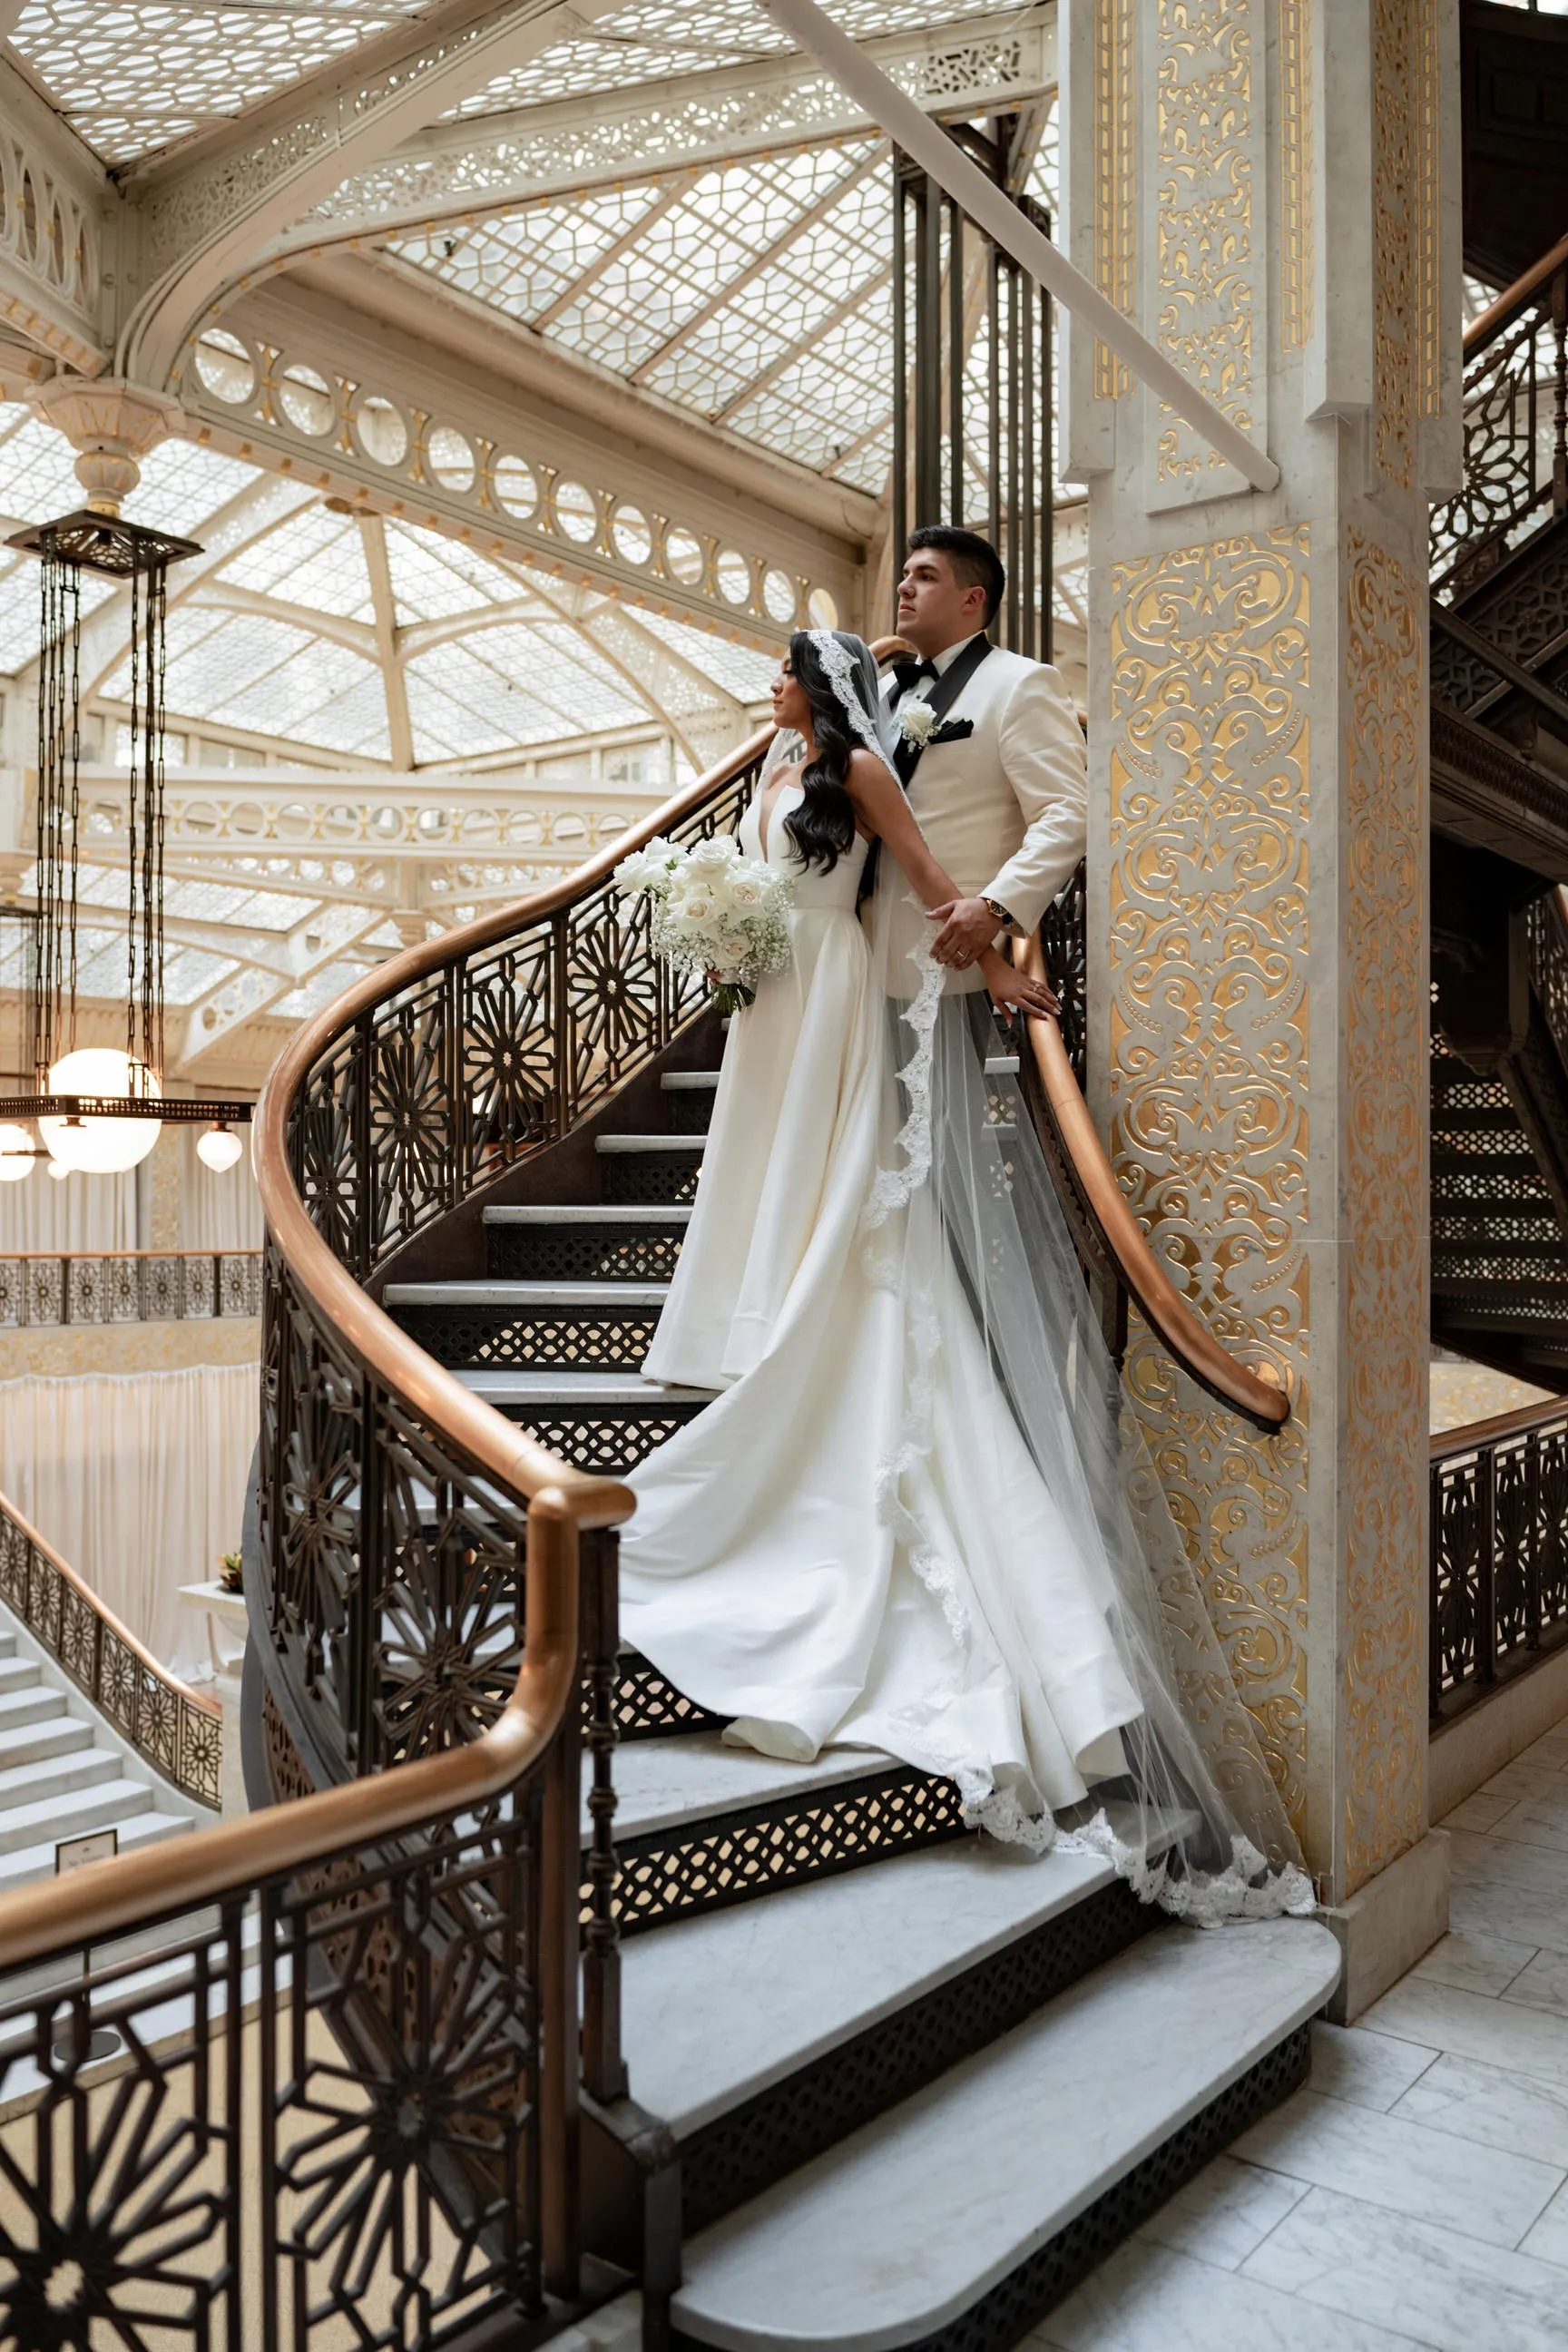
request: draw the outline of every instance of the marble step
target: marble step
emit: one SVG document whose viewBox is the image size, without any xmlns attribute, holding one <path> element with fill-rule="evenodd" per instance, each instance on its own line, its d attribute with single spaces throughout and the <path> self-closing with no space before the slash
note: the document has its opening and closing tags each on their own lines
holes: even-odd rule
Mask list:
<svg viewBox="0 0 1568 2352">
<path fill-rule="evenodd" d="M 67 1712 L 62 1696 L 53 1693 L 58 1711 L 19 1724 L 6 1718 L 0 1728 L 0 1770 L 52 1758 L 68 1755 L 92 1745 L 92 1726 Z"/>
<path fill-rule="evenodd" d="M 1027 2017 L 1042 2004 L 1162 1922 L 1099 1857 L 1055 1850 L 1045 1856 L 974 1839 L 956 1846 L 900 1855 L 871 1874 L 820 1879 L 784 1891 L 739 1917 L 726 1912 L 681 1921 L 627 1947 L 623 1986 L 626 2040 L 637 2096 L 668 2124 L 680 2142 L 685 2230 L 699 2230 Z"/>
<path fill-rule="evenodd" d="M 56 1838 L 65 1840 L 88 1829 L 105 1825 L 99 1822 L 78 1823 L 65 1818 L 45 1841 L 9 1851 L 0 1850 L 0 1893 L 56 1875 Z M 117 1852 L 122 1855 L 191 1832 L 197 1824 L 189 1815 L 157 1811 L 150 1790 L 138 1786 L 143 1808 L 121 1816 L 114 1822 L 118 1832 Z"/>
<path fill-rule="evenodd" d="M 68 1713 L 63 1694 L 45 1684 L 35 1666 L 30 1678 L 0 1690 L 0 1737 L 23 1727 L 52 1721 Z"/>
<path fill-rule="evenodd" d="M 668 1281 L 672 1277 L 691 1213 L 690 1204 L 650 1205 L 559 1205 L 523 1209 L 499 1209 L 484 1212 L 487 1265 L 490 1275 L 525 1278 L 616 1281 Z"/>
<path fill-rule="evenodd" d="M 681 1387 L 644 1379 L 640 1375 L 601 1371 L 523 1370 L 468 1367 L 457 1369 L 462 1383 L 579 1468 L 605 1475 L 625 1475 L 711 1401 L 716 1391 Z"/>
<path fill-rule="evenodd" d="M 74 1837 L 112 1824 L 121 1824 L 153 1808 L 152 1791 L 143 1783 L 119 1777 L 119 1759 L 110 1751 L 91 1751 L 105 1753 L 110 1773 L 89 1787 L 75 1790 L 67 1796 L 45 1797 L 13 1802 L 0 1811 L 0 1854 L 16 1854 L 47 1841 L 52 1856 L 54 1841 Z"/>
<path fill-rule="evenodd" d="M 1320 1923 L 1288 1919 L 1206 1933 L 1175 1928 L 1140 1938 L 1021 2024 L 688 2242 L 673 2311 L 677 2344 L 751 2352 L 899 2352 L 899 2347 L 1016 2343 L 1108 2249 L 1306 2074 L 1308 2021 L 1327 2001 L 1339 1975 L 1339 1947 Z"/>
<path fill-rule="evenodd" d="M 453 1368 L 635 1370 L 647 1354 L 668 1287 L 667 1283 L 576 1281 L 542 1282 L 492 1277 L 482 1280 L 390 1283 L 383 1297 L 395 1321 L 439 1362 Z"/>
<path fill-rule="evenodd" d="M 617 1806 L 612 1827 L 620 1869 L 616 1898 L 623 1935 L 658 1926 L 679 1917 L 742 1903 L 815 1876 L 858 1870 L 917 1847 L 969 1837 L 952 1783 L 875 1752 L 836 1748 L 808 1764 L 785 1763 L 724 1744 L 717 1728 L 637 1742 L 617 1749 L 614 1765 Z M 584 1837 L 591 1835 L 584 1796 Z"/>
</svg>

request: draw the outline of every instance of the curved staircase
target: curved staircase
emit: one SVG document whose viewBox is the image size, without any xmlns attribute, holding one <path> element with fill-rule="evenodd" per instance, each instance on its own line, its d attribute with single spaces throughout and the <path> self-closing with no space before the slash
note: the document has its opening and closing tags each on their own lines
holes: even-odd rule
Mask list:
<svg viewBox="0 0 1568 2352">
<path fill-rule="evenodd" d="M 976 1838 L 952 1784 L 886 1756 L 841 1750 L 794 1766 L 723 1745 L 722 1728 L 617 1639 L 613 1533 L 583 1537 L 581 1843 L 583 2250 L 593 2294 L 639 2282 L 645 2344 L 996 2347 L 1013 2344 L 1118 2238 L 1305 2074 L 1306 2024 L 1337 1983 L 1338 1946 L 1321 1926 L 1290 1920 L 1211 1936 L 1164 1927 L 1098 1858 L 1058 1851 L 1036 1861 Z M 338 1264 L 363 1285 L 329 1322 L 318 1279 L 272 1244 L 266 1356 L 269 1404 L 247 1588 L 266 1687 L 267 1799 L 375 1769 L 482 1731 L 511 1681 L 524 1633 L 512 1575 L 518 1510 L 502 1467 L 509 1441 L 580 1491 L 627 1474 L 708 1399 L 638 1377 L 689 1219 L 722 1046 L 721 1024 L 691 991 L 676 996 L 607 882 L 623 845 L 548 895 L 403 958 L 303 1035 L 273 1086 L 289 1116 L 292 1181 Z M 1204 1381 L 1270 1427 L 1289 1412 L 1284 1395 L 1226 1357 L 1193 1320 L 1142 1244 L 1112 1243 L 1116 1188 L 1048 1107 L 1077 1094 L 1054 1024 L 1047 1035 L 998 1039 L 988 1070 L 993 1119 L 1038 1127 L 1111 1334 L 1131 1290 Z M 647 823 L 678 838 L 731 824 L 761 761 L 756 742 Z"/>
</svg>

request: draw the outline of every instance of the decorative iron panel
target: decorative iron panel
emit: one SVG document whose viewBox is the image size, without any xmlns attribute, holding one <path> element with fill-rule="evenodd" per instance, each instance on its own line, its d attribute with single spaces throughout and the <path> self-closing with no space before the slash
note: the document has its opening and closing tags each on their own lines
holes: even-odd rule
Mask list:
<svg viewBox="0 0 1568 2352">
<path fill-rule="evenodd" d="M 499 1276 L 543 1281 L 587 1280 L 670 1281 L 687 1229 L 683 1221 L 665 1223 L 632 1223 L 617 1227 L 605 1224 L 507 1224 L 488 1228 L 489 1269 Z"/>
<path fill-rule="evenodd" d="M 1430 530 L 1432 567 L 1435 581 L 1458 597 L 1476 585 L 1546 509 L 1561 514 L 1568 504 L 1568 481 L 1563 466 L 1564 399 L 1564 270 L 1527 297 L 1511 320 L 1467 362 L 1464 372 L 1463 487 L 1432 512 Z"/>
<path fill-rule="evenodd" d="M 0 1499 L 0 1598 L 140 1756 L 184 1794 L 216 1810 L 221 1801 L 221 1717 L 216 1706 L 201 1699 L 139 1651 L 88 1590 L 36 1543 L 27 1528 Z"/>
<path fill-rule="evenodd" d="M 437 1362 L 450 1367 L 583 1371 L 637 1370 L 643 1363 L 658 1321 L 659 1307 L 505 1307 L 475 1305 L 400 1307 L 394 1317 Z"/>
<path fill-rule="evenodd" d="M 690 1913 L 736 1904 L 804 1880 L 858 1868 L 900 1851 L 969 1835 L 958 1791 L 952 1783 L 910 1768 L 839 1786 L 818 1800 L 784 1799 L 621 1843 L 616 1908 L 624 1935 Z"/>
<path fill-rule="evenodd" d="M 1446 1719 L 1480 1691 L 1568 1637 L 1568 1409 L 1567 1405 L 1542 1407 L 1532 1424 L 1474 1444 L 1458 1431 L 1432 1459 L 1430 1474 L 1430 1648 L 1431 1712 L 1435 1723 Z"/>
<path fill-rule="evenodd" d="M 196 1932 L 174 1919 L 153 1971 L 142 1956 L 108 1964 L 68 1950 L 32 1973 L 46 1982 L 0 2007 L 0 2081 L 7 2192 L 0 2216 L 0 2340 L 37 2352 L 158 2344 L 169 2352 L 234 2352 L 251 2337 L 297 2352 L 420 2352 L 479 2328 L 510 2334 L 542 2317 L 542 2048 L 540 1948 L 542 1772 L 536 1771 L 483 1822 L 438 1818 L 408 1853 L 346 1853 L 221 1902 L 216 1923 Z M 254 2001 L 256 2030 L 237 2030 Z"/>
</svg>

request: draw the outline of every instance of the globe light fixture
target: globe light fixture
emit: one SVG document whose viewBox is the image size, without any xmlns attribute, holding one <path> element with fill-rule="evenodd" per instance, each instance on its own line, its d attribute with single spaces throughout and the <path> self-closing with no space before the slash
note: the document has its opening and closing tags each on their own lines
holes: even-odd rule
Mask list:
<svg viewBox="0 0 1568 2352">
<path fill-rule="evenodd" d="M 68 1117 L 63 1114 L 40 1115 L 37 1129 L 53 1160 L 64 1169 L 103 1174 L 121 1173 L 139 1164 L 154 1149 L 162 1128 L 159 1119 L 149 1118 Z M 154 1074 L 121 1049 L 79 1048 L 50 1066 L 47 1091 L 56 1096 L 160 1098 L 162 1086 Z"/>
<path fill-rule="evenodd" d="M 57 1181 L 63 1181 L 68 1177 L 71 1171 L 69 1167 L 65 1162 L 50 1157 L 47 1163 L 47 1171 L 50 1178 Z"/>
<path fill-rule="evenodd" d="M 240 1157 L 243 1149 L 241 1140 L 223 1120 L 218 1120 L 197 1139 L 196 1153 L 205 1165 L 216 1172 L 224 1172 L 235 1165 Z"/>
<path fill-rule="evenodd" d="M 33 1139 L 25 1128 L 8 1123 L 0 1125 L 0 1182 L 14 1183 L 25 1181 L 31 1173 L 36 1153 Z"/>
</svg>

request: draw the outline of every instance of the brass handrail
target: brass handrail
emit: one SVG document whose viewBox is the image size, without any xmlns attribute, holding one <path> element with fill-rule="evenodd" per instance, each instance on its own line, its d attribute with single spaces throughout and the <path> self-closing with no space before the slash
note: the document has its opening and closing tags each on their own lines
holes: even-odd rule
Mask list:
<svg viewBox="0 0 1568 2352">
<path fill-rule="evenodd" d="M 503 1793 L 541 1759 L 578 1695 L 578 1614 L 576 1526 L 566 1496 L 547 1486 L 531 1495 L 527 1525 L 524 1652 L 516 1685 L 498 1719 L 473 1741 L 130 1854 L 89 1864 L 67 1875 L 0 1895 L 0 1970 L 29 1963 L 68 1948 L 100 1942 L 139 1924 L 212 1902 L 354 1848 L 391 1839 L 438 1816 L 462 1812 Z"/>
<path fill-rule="evenodd" d="M 1131 1297 L 1179 1363 L 1204 1386 L 1268 1430 L 1279 1429 L 1289 1416 L 1290 1400 L 1282 1383 L 1238 1364 L 1182 1297 L 1154 1255 L 1116 1179 L 1069 1062 L 1058 1024 L 1054 1018 L 1029 1016 L 1027 1029 L 1042 1087 L 1085 1196 Z M 1025 942 L 1019 961 L 1034 977 L 1046 976 L 1038 937 Z"/>
<path fill-rule="evenodd" d="M 1478 1422 L 1431 1433 L 1429 1440 L 1429 1464 L 1436 1464 L 1485 1449 L 1508 1439 L 1568 1417 L 1568 1394 L 1562 1394 Z"/>
<path fill-rule="evenodd" d="M 1486 348 L 1560 268 L 1568 263 L 1568 235 L 1564 236 L 1495 299 L 1463 332 L 1463 354 L 1467 360 Z"/>
<path fill-rule="evenodd" d="M 153 1655 L 7 1496 L 0 1493 L 0 1600 L 9 1606 L 90 1700 L 129 1740 L 133 1748 L 183 1792 L 216 1808 L 220 1800 L 221 1709 L 216 1702 L 193 1690 Z M 57 1608 L 52 1627 L 45 1609 L 34 1605 L 34 1555 L 95 1623 L 88 1670 L 84 1673 L 81 1645 L 66 1638 L 66 1609 Z M 141 1685 L 136 1676 L 105 1678 L 106 1637 L 124 1653 L 164 1696 L 166 1707 L 153 1707 L 153 1732 L 161 1726 L 167 1735 L 162 1744 L 144 1731 L 141 1720 Z M 9 1536 L 18 1538 L 27 1555 L 25 1577 L 16 1578 Z M 206 1736 L 190 1743 L 184 1736 L 190 1717 L 199 1718 Z"/>
</svg>

